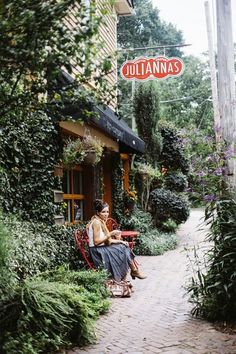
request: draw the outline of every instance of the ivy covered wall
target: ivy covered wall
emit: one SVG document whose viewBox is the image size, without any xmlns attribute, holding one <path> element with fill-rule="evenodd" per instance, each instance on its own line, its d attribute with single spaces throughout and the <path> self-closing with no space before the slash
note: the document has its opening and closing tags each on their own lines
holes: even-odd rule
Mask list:
<svg viewBox="0 0 236 354">
<path fill-rule="evenodd" d="M 60 189 L 60 181 L 58 177 L 54 177 L 54 165 L 57 163 L 61 147 L 61 143 L 57 129 L 51 118 L 41 111 L 29 113 L 21 110 L 18 115 L 7 121 L 1 131 L 0 138 L 0 176 L 1 180 L 0 187 L 0 198 L 3 210 L 9 212 L 20 214 L 24 219 L 29 220 L 41 221 L 49 223 L 53 222 L 54 216 L 57 212 L 53 192 L 54 189 Z"/>
</svg>

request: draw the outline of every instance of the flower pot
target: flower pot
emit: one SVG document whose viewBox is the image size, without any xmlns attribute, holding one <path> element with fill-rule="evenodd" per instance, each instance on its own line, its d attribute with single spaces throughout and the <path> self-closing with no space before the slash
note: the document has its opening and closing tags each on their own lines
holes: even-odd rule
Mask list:
<svg viewBox="0 0 236 354">
<path fill-rule="evenodd" d="M 95 151 L 87 151 L 84 160 L 85 165 L 86 164 L 93 165 L 97 162 L 96 159 L 97 161 L 97 156 Z"/>
</svg>

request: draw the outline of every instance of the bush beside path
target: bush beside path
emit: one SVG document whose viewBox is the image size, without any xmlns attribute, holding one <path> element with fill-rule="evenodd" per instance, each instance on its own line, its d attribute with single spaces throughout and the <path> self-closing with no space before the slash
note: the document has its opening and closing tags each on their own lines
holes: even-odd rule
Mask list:
<svg viewBox="0 0 236 354">
<path fill-rule="evenodd" d="M 197 229 L 204 211 L 199 209 L 192 210 L 189 220 L 177 231 L 180 241 L 177 249 L 166 252 L 163 256 L 149 257 L 138 257 L 141 269 L 148 275 L 148 279 L 132 281 L 135 290 L 131 298 L 112 299 L 112 307 L 109 313 L 98 320 L 97 325 L 97 344 L 82 348 L 75 348 L 66 354 L 103 354 L 107 353 L 118 354 L 128 353 L 133 354 L 155 353 L 176 354 L 231 354 L 236 353 L 236 335 L 218 332 L 213 325 L 203 320 L 193 318 L 190 314 L 191 307 L 183 287 L 187 283 L 189 275 L 189 263 L 187 255 L 194 245 L 198 245 L 204 240 L 205 232 Z"/>
</svg>

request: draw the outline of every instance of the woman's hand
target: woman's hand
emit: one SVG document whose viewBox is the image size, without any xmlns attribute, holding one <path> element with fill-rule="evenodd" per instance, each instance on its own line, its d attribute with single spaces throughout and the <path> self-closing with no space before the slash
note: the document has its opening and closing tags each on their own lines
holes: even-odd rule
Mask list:
<svg viewBox="0 0 236 354">
<path fill-rule="evenodd" d="M 129 242 L 127 241 L 120 241 L 127 247 L 129 247 Z"/>
<path fill-rule="evenodd" d="M 110 232 L 110 236 L 115 238 L 116 239 L 121 239 L 121 231 L 119 230 L 114 230 Z"/>
</svg>

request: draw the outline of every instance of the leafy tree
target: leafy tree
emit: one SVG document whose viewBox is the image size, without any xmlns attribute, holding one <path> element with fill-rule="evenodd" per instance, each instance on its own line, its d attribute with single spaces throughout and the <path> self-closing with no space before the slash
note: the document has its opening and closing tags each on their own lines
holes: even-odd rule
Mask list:
<svg viewBox="0 0 236 354">
<path fill-rule="evenodd" d="M 183 43 L 183 39 L 181 31 L 178 31 L 172 24 L 168 24 L 161 20 L 158 9 L 153 7 L 151 0 L 135 0 L 135 16 L 125 17 L 120 18 L 118 25 L 118 44 L 123 49 L 127 48 L 144 47 L 151 45 L 155 46 L 162 45 L 166 45 L 179 44 Z M 165 54 L 170 56 L 181 55 L 180 50 L 175 48 L 167 48 Z"/>
<path fill-rule="evenodd" d="M 157 123 L 159 119 L 159 95 L 157 90 L 157 86 L 155 82 L 148 82 L 139 84 L 134 99 L 134 112 L 136 120 L 139 135 L 144 141 L 146 145 L 146 157 L 149 162 L 155 167 L 160 153 L 161 147 L 161 138 L 157 131 Z"/>
<path fill-rule="evenodd" d="M 212 130 L 213 122 L 213 112 L 211 98 L 211 86 L 209 68 L 207 62 L 203 61 L 196 57 L 192 56 L 189 56 L 184 58 L 185 69 L 182 75 L 176 78 L 168 78 L 167 80 L 159 82 L 160 101 L 168 101 L 160 105 L 161 109 L 161 116 L 166 120 L 172 122 L 177 126 L 181 128 L 191 125 L 201 129 Z"/>
<path fill-rule="evenodd" d="M 125 17 L 120 18 L 118 25 L 118 45 L 121 50 L 118 57 L 118 63 L 121 65 L 124 61 L 135 57 L 162 54 L 169 56 L 182 56 L 181 50 L 179 48 L 171 47 L 164 49 L 157 50 L 127 51 L 125 49 L 164 45 L 182 44 L 184 41 L 181 31 L 178 31 L 172 24 L 168 24 L 161 20 L 158 9 L 153 7 L 151 0 L 135 0 L 135 16 Z M 120 115 L 126 120 L 128 124 L 131 124 L 130 116 L 132 118 L 132 86 L 131 82 L 124 81 L 122 78 L 118 80 L 119 93 L 118 106 Z"/>
<path fill-rule="evenodd" d="M 77 1 L 73 0 L 48 1 L 20 0 L 16 2 L 12 0 L 1 1 L 0 24 L 1 45 L 0 50 L 0 64 L 1 68 L 0 79 L 0 97 L 1 119 L 16 107 L 24 109 L 27 105 L 28 110 L 37 108 L 45 103 L 45 95 L 50 85 L 51 90 L 63 67 L 70 75 L 74 69 L 74 64 L 82 67 L 82 73 L 77 73 L 76 79 L 71 88 L 74 92 L 82 82 L 88 81 L 95 70 L 101 66 L 106 71 L 110 69 L 106 62 L 96 64 L 94 58 L 98 49 L 97 35 L 102 18 L 96 15 L 94 1 L 91 5 L 90 18 L 84 5 L 76 6 Z M 46 99 L 53 98 L 53 107 L 59 101 L 60 95 L 51 95 Z M 74 26 L 72 30 L 66 20 L 73 13 Z M 96 82 L 99 94 L 103 86 L 99 77 Z M 80 95 L 84 92 L 80 90 Z"/>
<path fill-rule="evenodd" d="M 187 174 L 189 170 L 189 163 L 184 153 L 184 147 L 180 136 L 177 132 L 177 130 L 170 125 L 166 124 L 167 123 L 162 123 L 159 128 L 163 141 L 163 147 L 160 156 L 160 162 L 162 167 L 170 171 L 176 171 L 180 170 L 183 174 Z"/>
</svg>

